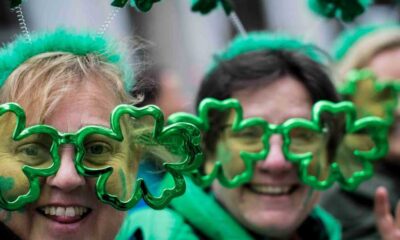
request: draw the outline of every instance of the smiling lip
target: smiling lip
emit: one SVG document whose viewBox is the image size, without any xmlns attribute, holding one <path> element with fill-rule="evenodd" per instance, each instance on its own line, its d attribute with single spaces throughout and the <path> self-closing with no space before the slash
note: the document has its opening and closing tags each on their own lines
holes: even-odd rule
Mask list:
<svg viewBox="0 0 400 240">
<path fill-rule="evenodd" d="M 278 185 L 260 184 L 251 183 L 245 185 L 246 188 L 253 193 L 261 195 L 276 197 L 289 195 L 296 191 L 300 186 L 299 184 Z"/>
<path fill-rule="evenodd" d="M 78 205 L 45 205 L 47 206 L 43 206 L 36 209 L 41 215 L 50 220 L 61 224 L 70 224 L 77 223 L 83 220 L 90 214 L 92 210 L 89 208 Z"/>
</svg>

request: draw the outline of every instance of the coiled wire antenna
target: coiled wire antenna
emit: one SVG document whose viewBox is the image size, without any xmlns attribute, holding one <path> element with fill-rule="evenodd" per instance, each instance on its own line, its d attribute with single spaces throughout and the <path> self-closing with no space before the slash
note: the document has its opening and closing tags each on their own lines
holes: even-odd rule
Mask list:
<svg viewBox="0 0 400 240">
<path fill-rule="evenodd" d="M 21 28 L 22 33 L 25 37 L 28 42 L 31 42 L 31 36 L 26 23 L 24 15 L 22 9 L 21 5 L 18 5 L 18 6 L 11 9 L 11 11 L 16 13 L 18 22 L 19 24 L 20 30 Z"/>
<path fill-rule="evenodd" d="M 239 33 L 244 36 L 248 35 L 247 34 L 247 32 L 244 27 L 241 21 L 235 11 L 232 11 L 229 15 L 229 20 L 230 18 L 231 22 L 237 31 Z"/>
<path fill-rule="evenodd" d="M 108 16 L 104 23 L 103 24 L 100 28 L 98 32 L 98 35 L 103 35 L 105 32 L 109 27 L 111 23 L 112 22 L 119 11 L 121 9 L 118 7 L 114 7 L 112 11 Z"/>
</svg>

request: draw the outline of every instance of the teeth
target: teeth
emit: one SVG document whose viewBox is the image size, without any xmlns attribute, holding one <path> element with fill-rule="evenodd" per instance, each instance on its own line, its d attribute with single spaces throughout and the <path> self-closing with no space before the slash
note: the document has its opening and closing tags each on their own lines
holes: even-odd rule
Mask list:
<svg viewBox="0 0 400 240">
<path fill-rule="evenodd" d="M 57 207 L 56 212 L 56 216 L 65 216 L 65 208 L 61 207 Z"/>
<path fill-rule="evenodd" d="M 250 188 L 254 191 L 258 193 L 264 194 L 277 195 L 287 194 L 290 191 L 291 187 L 289 186 L 277 186 L 259 185 L 250 185 Z"/>
<path fill-rule="evenodd" d="M 65 216 L 70 217 L 74 217 L 76 213 L 74 208 L 72 207 L 67 207 L 65 211 Z"/>
<path fill-rule="evenodd" d="M 50 215 L 55 215 L 56 213 L 56 208 L 55 207 L 51 207 L 50 210 Z"/>
<path fill-rule="evenodd" d="M 41 210 L 44 214 L 53 216 L 68 217 L 72 217 L 81 216 L 87 212 L 88 210 L 87 208 L 83 207 L 71 207 L 73 206 L 67 207 L 63 207 L 57 206 L 59 207 L 51 206 L 45 206 L 47 207 L 42 207 Z"/>
</svg>

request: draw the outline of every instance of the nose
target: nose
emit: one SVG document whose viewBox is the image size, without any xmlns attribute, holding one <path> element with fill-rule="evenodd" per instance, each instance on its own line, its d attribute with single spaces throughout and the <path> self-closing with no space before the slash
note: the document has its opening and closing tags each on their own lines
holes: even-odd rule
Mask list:
<svg viewBox="0 0 400 240">
<path fill-rule="evenodd" d="M 266 172 L 270 174 L 277 175 L 285 174 L 295 169 L 293 165 L 288 161 L 287 161 L 285 156 L 282 151 L 282 143 L 283 145 L 282 137 L 279 135 L 274 135 L 270 137 L 270 142 L 269 152 L 265 160 L 261 161 L 257 163 L 256 167 L 259 171 Z"/>
<path fill-rule="evenodd" d="M 73 146 L 69 145 L 66 145 L 61 147 L 59 152 L 61 160 L 60 167 L 56 175 L 48 177 L 46 181 L 48 185 L 53 186 L 51 187 L 57 188 L 65 192 L 70 192 L 76 189 L 85 184 L 85 179 L 83 176 L 79 175 L 75 167 L 74 162 L 75 150 Z"/>
</svg>

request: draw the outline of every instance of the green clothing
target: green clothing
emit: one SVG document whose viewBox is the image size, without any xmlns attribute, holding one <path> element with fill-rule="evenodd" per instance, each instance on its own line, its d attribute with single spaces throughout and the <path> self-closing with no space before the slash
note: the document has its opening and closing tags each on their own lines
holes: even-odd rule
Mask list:
<svg viewBox="0 0 400 240">
<path fill-rule="evenodd" d="M 194 184 L 194 183 L 187 179 L 187 189 L 184 195 L 171 201 L 170 208 L 162 210 L 153 210 L 149 208 L 143 209 L 133 213 L 127 217 L 117 238 L 122 240 L 129 239 L 139 228 L 142 232 L 145 240 L 152 239 L 162 240 L 173 239 L 216 239 L 220 240 L 227 239 L 237 239 L 243 240 L 255 238 L 245 229 L 217 202 L 213 196 L 205 192 Z M 336 240 L 341 238 L 340 224 L 326 212 L 317 206 L 311 213 L 309 218 L 317 219 L 321 222 L 324 229 L 320 232 L 329 237 L 323 239 Z M 308 224 L 314 227 L 316 224 Z M 320 239 L 316 237 L 312 239 Z"/>
<path fill-rule="evenodd" d="M 382 162 L 376 166 L 374 177 L 359 186 L 354 192 L 347 192 L 336 187 L 329 190 L 322 195 L 321 205 L 330 213 L 341 222 L 342 226 L 344 240 L 351 240 L 355 239 L 360 240 L 379 240 L 381 238 L 377 230 L 373 211 L 374 203 L 374 197 L 377 186 L 385 186 L 388 191 L 392 214 L 394 213 L 395 207 L 400 197 L 400 173 L 400 166 L 393 164 Z"/>
</svg>

